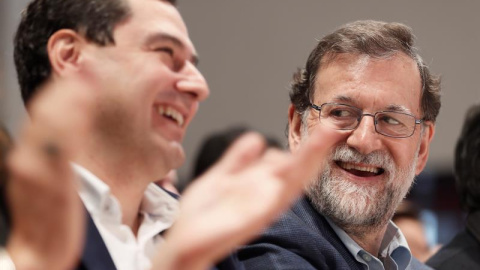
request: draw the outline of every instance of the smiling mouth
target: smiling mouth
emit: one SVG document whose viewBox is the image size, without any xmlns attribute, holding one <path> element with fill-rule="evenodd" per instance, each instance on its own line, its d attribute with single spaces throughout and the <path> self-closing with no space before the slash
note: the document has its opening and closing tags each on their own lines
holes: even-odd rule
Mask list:
<svg viewBox="0 0 480 270">
<path fill-rule="evenodd" d="M 158 106 L 157 112 L 162 116 L 176 123 L 179 127 L 183 127 L 184 123 L 185 123 L 185 119 L 183 115 L 175 109 L 169 106 L 164 106 L 160 105 L 162 106 Z"/>
<path fill-rule="evenodd" d="M 384 173 L 386 171 L 382 168 L 373 166 L 362 165 L 348 162 L 336 161 L 334 162 L 341 168 L 351 174 L 361 177 L 371 177 L 380 175 Z"/>
</svg>

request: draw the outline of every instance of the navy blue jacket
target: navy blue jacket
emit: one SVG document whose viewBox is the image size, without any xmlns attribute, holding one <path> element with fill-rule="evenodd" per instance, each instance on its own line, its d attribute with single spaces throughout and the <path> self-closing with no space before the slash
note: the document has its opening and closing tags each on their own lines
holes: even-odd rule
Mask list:
<svg viewBox="0 0 480 270">
<path fill-rule="evenodd" d="M 324 217 L 314 209 L 308 200 L 304 197 L 295 204 L 290 211 L 285 214 L 257 240 L 238 251 L 238 257 L 243 264 L 244 262 L 245 269 L 280 269 L 284 270 L 291 269 L 300 269 L 304 270 L 315 269 L 354 269 L 363 270 L 367 267 L 358 262 L 348 250 L 337 235 Z M 411 264 L 411 269 L 431 269 L 414 259 Z"/>
<path fill-rule="evenodd" d="M 85 211 L 87 220 L 85 245 L 79 262 L 76 269 L 81 270 L 115 270 L 116 268 L 105 244 L 97 228 L 88 211 Z M 5 246 L 9 231 L 8 216 L 8 210 L 4 202 L 4 195 L 0 194 L 0 246 Z M 235 254 L 233 254 L 222 261 L 215 267 L 212 270 L 216 269 L 221 270 L 242 270 L 244 269 L 242 265 L 238 260 Z M 178 199 L 178 195 L 166 191 L 175 198 Z"/>
<path fill-rule="evenodd" d="M 115 270 L 116 268 L 113 261 L 103 240 L 90 215 L 87 212 L 87 235 L 86 240 L 81 259 L 79 263 L 78 270 L 97 270 L 95 269 Z"/>
</svg>

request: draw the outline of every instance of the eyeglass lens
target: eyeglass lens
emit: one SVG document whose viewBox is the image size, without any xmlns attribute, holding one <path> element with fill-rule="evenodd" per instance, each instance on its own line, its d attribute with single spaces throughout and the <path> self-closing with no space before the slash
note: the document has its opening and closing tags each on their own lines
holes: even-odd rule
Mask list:
<svg viewBox="0 0 480 270">
<path fill-rule="evenodd" d="M 358 108 L 350 106 L 337 104 L 331 104 L 327 103 L 322 105 L 319 114 L 322 123 L 336 129 L 345 130 L 351 130 L 356 128 L 359 124 L 363 116 L 374 116 L 369 114 L 365 114 Z M 407 137 L 412 135 L 415 129 L 415 117 L 407 114 L 396 112 L 378 112 L 374 114 L 375 120 L 375 128 L 377 132 L 387 136 L 398 137 Z"/>
</svg>

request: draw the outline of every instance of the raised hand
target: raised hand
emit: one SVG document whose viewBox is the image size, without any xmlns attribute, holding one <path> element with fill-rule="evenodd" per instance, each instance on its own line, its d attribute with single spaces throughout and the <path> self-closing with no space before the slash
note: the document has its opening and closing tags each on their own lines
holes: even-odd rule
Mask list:
<svg viewBox="0 0 480 270">
<path fill-rule="evenodd" d="M 77 193 L 75 179 L 69 162 L 82 144 L 82 139 L 89 126 L 89 118 L 88 114 L 93 98 L 89 93 L 85 93 L 80 85 L 69 84 L 50 89 L 39 94 L 29 107 L 30 121 L 26 123 L 21 135 L 9 159 L 10 178 L 7 184 L 7 201 L 10 208 L 12 220 L 12 229 L 7 245 L 7 250 L 16 266 L 16 269 L 68 269 L 73 268 L 82 250 L 85 227 L 85 213 Z"/>
<path fill-rule="evenodd" d="M 270 223 L 282 212 L 286 210 L 301 193 L 305 185 L 314 177 L 321 168 L 327 154 L 331 151 L 333 131 L 324 129 L 320 125 L 317 129 L 296 153 L 291 154 L 272 149 L 265 149 L 265 144 L 262 138 L 257 134 L 252 133 L 245 135 L 234 144 L 214 167 L 202 176 L 189 187 L 181 200 L 181 212 L 178 220 L 168 233 L 164 244 L 160 249 L 154 265 L 154 269 L 207 269 L 210 265 L 228 254 L 238 245 L 246 242 L 251 239 Z"/>
</svg>

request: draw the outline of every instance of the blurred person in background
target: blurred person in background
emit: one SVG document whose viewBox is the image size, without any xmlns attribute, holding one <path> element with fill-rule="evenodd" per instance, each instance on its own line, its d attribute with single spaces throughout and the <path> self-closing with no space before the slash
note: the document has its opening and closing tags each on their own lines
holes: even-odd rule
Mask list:
<svg viewBox="0 0 480 270">
<path fill-rule="evenodd" d="M 405 199 L 397 208 L 392 220 L 402 232 L 406 239 L 413 256 L 422 262 L 425 262 L 438 250 L 439 246 L 434 247 L 430 247 L 425 230 L 424 224 L 421 218 L 419 207 L 409 200 Z"/>
<path fill-rule="evenodd" d="M 7 177 L 6 162 L 7 153 L 8 153 L 11 148 L 13 144 L 12 139 L 9 133 L 4 125 L 0 123 L 0 185 L 4 184 Z"/>
<path fill-rule="evenodd" d="M 466 114 L 462 130 L 455 149 L 454 172 L 456 181 L 457 191 L 459 195 L 461 205 L 467 213 L 467 218 L 465 230 L 457 234 L 450 242 L 445 245 L 434 255 L 427 262 L 427 264 L 438 270 L 449 269 L 480 269 L 480 167 L 480 105 L 478 104 L 469 108 Z"/>
<path fill-rule="evenodd" d="M 8 176 L 7 170 L 6 159 L 8 153 L 13 144 L 12 139 L 9 133 L 3 124 L 0 123 L 0 246 L 5 245 L 6 241 L 6 237 L 8 233 L 8 217 L 5 216 L 6 211 L 7 212 L 4 198 L 5 191 L 5 187 Z"/>
<path fill-rule="evenodd" d="M 201 142 L 195 160 L 191 176 L 192 180 L 200 176 L 218 161 L 229 147 L 233 144 L 233 142 L 244 134 L 253 131 L 252 128 L 242 125 L 236 125 L 238 126 L 233 126 L 226 129 L 208 134 Z M 283 149 L 280 142 L 273 137 L 264 135 L 268 147 L 272 147 L 278 149 Z"/>
</svg>

